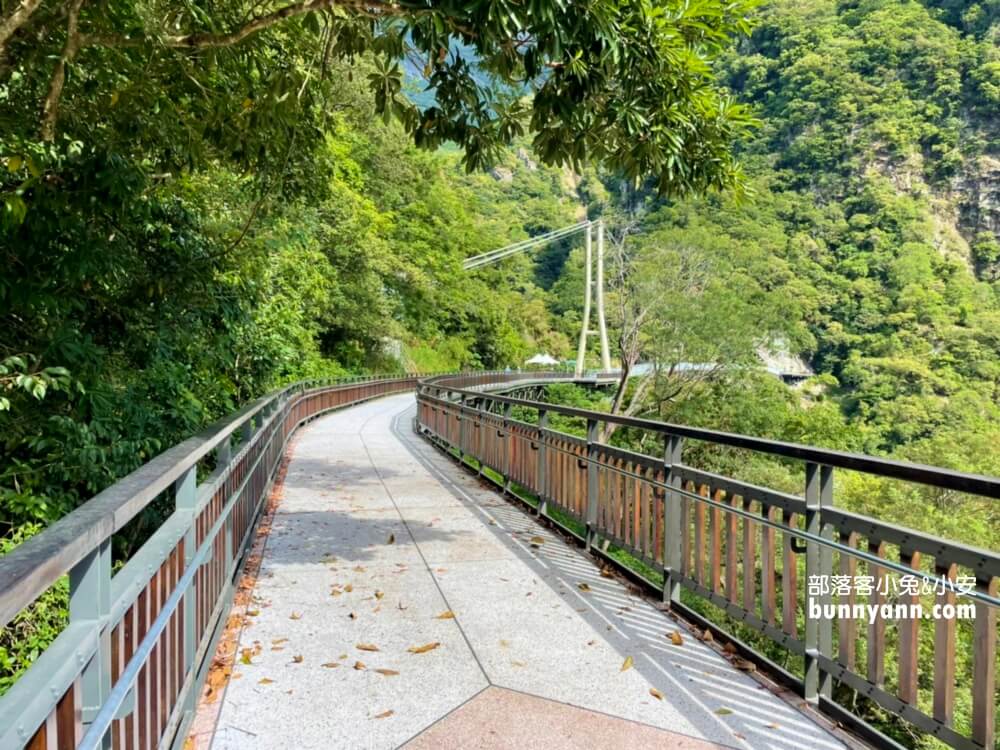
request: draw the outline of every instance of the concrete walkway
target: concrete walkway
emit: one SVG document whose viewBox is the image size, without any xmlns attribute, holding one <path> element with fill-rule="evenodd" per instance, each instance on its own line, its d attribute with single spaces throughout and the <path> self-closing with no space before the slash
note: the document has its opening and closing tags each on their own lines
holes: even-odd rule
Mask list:
<svg viewBox="0 0 1000 750">
<path fill-rule="evenodd" d="M 215 750 L 297 748 L 635 748 L 657 746 L 698 750 L 715 747 L 838 750 L 842 742 L 682 628 L 680 647 L 669 640 L 678 625 L 617 580 L 603 577 L 589 558 L 469 475 L 412 432 L 413 396 L 403 394 L 323 417 L 299 433 L 285 479 L 283 500 L 275 515 L 228 687 L 218 706 L 214 732 L 194 736 L 194 745 Z"/>
</svg>

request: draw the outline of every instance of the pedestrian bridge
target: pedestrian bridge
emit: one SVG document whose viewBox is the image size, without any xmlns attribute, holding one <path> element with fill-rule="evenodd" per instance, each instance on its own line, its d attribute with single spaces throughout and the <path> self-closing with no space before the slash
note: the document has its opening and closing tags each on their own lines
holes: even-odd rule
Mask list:
<svg viewBox="0 0 1000 750">
<path fill-rule="evenodd" d="M 168 451 L 0 560 L 0 610 L 8 624 L 68 573 L 71 615 L 67 627 L 0 700 L 0 748 L 411 748 L 714 747 L 830 750 L 895 742 L 869 722 L 878 708 L 899 716 L 897 723 L 957 748 L 993 748 L 996 716 L 996 614 L 1000 556 L 847 512 L 834 505 L 833 471 L 854 471 L 997 499 L 1000 480 L 874 458 L 578 410 L 537 400 L 540 386 L 569 377 L 558 373 L 478 373 L 466 375 L 298 384 L 259 401 Z M 802 494 L 784 493 L 698 470 L 684 463 L 685 443 L 766 453 L 805 468 Z M 823 618 L 810 611 L 814 603 L 968 603 L 975 618 Z M 175 510 L 130 560 L 112 567 L 111 537 L 147 506 L 166 497 Z M 835 593 L 806 583 L 835 573 L 887 581 L 904 574 L 939 585 L 935 593 Z M 648 456 L 602 443 L 601 426 L 609 421 L 648 437 Z"/>
</svg>

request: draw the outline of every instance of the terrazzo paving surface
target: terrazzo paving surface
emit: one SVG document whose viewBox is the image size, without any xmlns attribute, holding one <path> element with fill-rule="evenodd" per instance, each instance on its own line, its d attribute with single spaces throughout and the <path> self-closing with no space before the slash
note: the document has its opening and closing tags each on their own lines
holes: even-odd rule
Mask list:
<svg viewBox="0 0 1000 750">
<path fill-rule="evenodd" d="M 716 747 L 839 750 L 843 742 L 683 628 L 619 580 L 603 577 L 591 559 L 447 458 L 412 431 L 413 395 L 378 400 L 321 418 L 301 430 L 293 446 L 280 505 L 276 510 L 228 687 L 215 710 L 214 729 L 193 736 L 194 744 L 215 750 L 295 748 L 504 748 L 669 747 L 694 750 Z M 679 628 L 683 645 L 674 645 L 669 635 Z"/>
</svg>

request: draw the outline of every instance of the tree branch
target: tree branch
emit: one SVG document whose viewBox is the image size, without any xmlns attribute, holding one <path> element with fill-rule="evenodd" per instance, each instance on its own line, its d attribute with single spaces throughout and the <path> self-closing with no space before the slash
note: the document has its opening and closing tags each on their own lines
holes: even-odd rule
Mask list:
<svg viewBox="0 0 1000 750">
<path fill-rule="evenodd" d="M 65 83 L 67 66 L 75 57 L 81 46 L 81 36 L 78 29 L 80 11 L 85 0 L 73 0 L 69 10 L 67 24 L 67 38 L 61 55 L 55 67 L 50 83 L 49 90 L 44 101 L 40 136 L 43 141 L 50 142 L 54 140 L 60 100 Z"/>
<path fill-rule="evenodd" d="M 5 44 L 13 35 L 17 30 L 23 26 L 34 12 L 41 4 L 43 0 L 21 0 L 6 17 L 0 20 L 0 56 L 3 55 Z"/>
<path fill-rule="evenodd" d="M 265 29 L 291 18 L 337 7 L 350 9 L 359 14 L 375 18 L 408 15 L 424 15 L 435 12 L 431 9 L 403 8 L 393 3 L 385 3 L 378 0 L 303 0 L 253 18 L 245 24 L 229 32 L 219 34 L 199 33 L 180 35 L 165 35 L 155 40 L 163 46 L 184 49 L 206 49 L 232 46 Z M 148 36 L 134 38 L 118 35 L 91 34 L 83 36 L 82 46 L 133 47 L 146 45 L 151 41 Z M 471 30 L 445 19 L 454 30 L 474 36 Z"/>
</svg>

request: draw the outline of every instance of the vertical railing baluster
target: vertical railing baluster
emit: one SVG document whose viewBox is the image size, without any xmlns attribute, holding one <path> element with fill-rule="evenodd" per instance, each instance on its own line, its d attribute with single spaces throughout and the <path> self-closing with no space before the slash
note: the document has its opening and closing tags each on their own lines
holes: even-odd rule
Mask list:
<svg viewBox="0 0 1000 750">
<path fill-rule="evenodd" d="M 955 677 L 956 617 L 939 617 L 935 622 L 934 653 L 934 681 L 933 718 L 949 727 L 953 724 L 954 713 Z M 955 582 L 957 574 L 957 564 L 935 560 L 935 575 L 943 581 Z M 942 585 L 936 594 L 936 604 L 941 607 L 954 606 L 956 599 L 955 593 Z"/>
<path fill-rule="evenodd" d="M 663 556 L 665 563 L 663 576 L 664 582 L 662 601 L 674 604 L 680 603 L 680 575 L 682 571 L 683 549 L 683 537 L 684 533 L 681 495 L 675 492 L 665 494 L 664 511 L 664 545 Z M 683 438 L 669 433 L 665 438 L 664 469 L 664 483 L 678 490 L 681 486 L 681 475 L 674 467 L 682 462 Z"/>
<path fill-rule="evenodd" d="M 853 671 L 856 667 L 856 644 L 858 629 L 857 621 L 852 617 L 838 620 L 838 643 L 839 659 L 842 665 Z M 858 558 L 848 553 L 841 551 L 839 555 L 839 575 L 851 583 L 847 588 L 847 594 L 838 593 L 838 604 L 846 604 L 851 607 L 852 613 L 856 600 L 856 592 L 853 584 L 857 571 Z M 857 547 L 859 536 L 857 532 L 840 530 L 839 535 L 840 544 L 853 548 Z"/>
<path fill-rule="evenodd" d="M 70 570 L 70 623 L 84 622 L 99 632 L 98 648 L 83 670 L 81 688 L 82 720 L 85 726 L 94 719 L 111 690 L 111 630 L 109 621 L 111 602 L 111 539 L 107 537 Z M 109 731 L 103 738 L 104 747 L 111 748 L 111 735 Z"/>
<path fill-rule="evenodd" d="M 512 404 L 506 402 L 503 406 L 502 423 L 503 440 L 502 444 L 504 456 L 503 465 L 503 491 L 509 491 L 511 483 L 511 461 L 513 437 L 509 424 L 512 411 Z"/>
<path fill-rule="evenodd" d="M 898 693 L 899 699 L 916 706 L 918 695 L 918 666 L 919 620 L 909 616 L 911 612 L 906 612 L 906 616 L 897 620 L 898 638 Z M 915 550 L 901 549 L 900 553 L 901 563 L 920 571 L 921 553 Z M 913 590 L 901 592 L 898 604 L 911 607 L 919 603 L 919 597 Z"/>
<path fill-rule="evenodd" d="M 975 602 L 975 619 L 973 624 L 972 739 L 985 748 L 993 748 L 995 740 L 996 655 L 997 639 L 997 608 L 981 602 Z M 998 594 L 998 578 L 988 577 L 977 581 L 977 592 L 996 598 Z"/>
<path fill-rule="evenodd" d="M 832 657 L 832 621 L 822 616 L 822 608 L 832 602 L 829 592 L 830 578 L 832 574 L 832 557 L 829 550 L 810 538 L 806 543 L 806 571 L 807 597 L 805 609 L 805 663 L 804 696 L 807 701 L 816 704 L 821 696 L 829 698 L 832 694 L 832 685 L 829 673 L 821 668 L 818 660 L 820 656 Z M 833 476 L 831 467 L 808 463 L 806 469 L 805 506 L 805 530 L 809 535 L 820 536 L 823 532 L 823 508 L 832 505 L 833 491 Z M 815 581 L 821 588 L 821 593 L 815 597 L 808 595 L 809 587 Z M 813 600 L 821 609 L 820 617 L 814 617 L 812 609 Z M 797 592 L 785 591 L 785 595 L 797 596 Z M 793 556 L 790 564 L 796 564 Z"/>
<path fill-rule="evenodd" d="M 548 496 L 547 487 L 547 452 L 545 438 L 545 431 L 548 426 L 549 417 L 547 411 L 539 409 L 538 418 L 538 437 L 537 472 L 538 504 L 536 510 L 536 515 L 541 516 L 545 515 L 547 511 L 547 500 Z"/>
<path fill-rule="evenodd" d="M 868 627 L 867 652 L 867 680 L 880 689 L 885 686 L 885 644 L 886 622 L 881 613 L 882 606 L 885 602 L 885 581 L 887 577 L 887 571 L 879 565 L 868 564 L 868 572 L 873 578 L 873 587 L 867 603 L 876 607 L 878 613 Z M 886 557 L 887 547 L 885 543 L 869 537 L 868 544 L 868 552 L 880 558 Z"/>
<path fill-rule="evenodd" d="M 599 468 L 597 463 L 598 447 L 600 441 L 599 422 L 596 418 L 587 419 L 587 441 L 586 445 L 587 467 L 587 499 L 586 522 L 586 549 L 589 553 L 596 534 L 596 523 L 597 519 Z"/>
<path fill-rule="evenodd" d="M 458 447 L 458 456 L 460 461 L 464 461 L 466 440 L 466 425 L 467 421 L 465 413 L 466 399 L 466 395 L 460 395 L 458 402 L 459 428 Z"/>
<path fill-rule="evenodd" d="M 735 605 L 739 603 L 738 580 L 738 564 L 739 554 L 738 545 L 739 517 L 734 512 L 726 512 L 726 564 L 725 593 L 729 602 Z M 743 497 L 732 494 L 729 498 L 729 505 L 734 508 L 739 508 L 743 501 Z"/>
<path fill-rule="evenodd" d="M 756 570 L 756 557 L 757 523 L 746 516 L 743 520 L 743 551 L 742 578 L 743 608 L 749 613 L 755 613 L 757 609 L 756 605 L 757 593 Z M 743 511 L 752 512 L 753 498 L 744 496 L 743 501 Z"/>
<path fill-rule="evenodd" d="M 197 465 L 191 467 L 176 481 L 175 488 L 176 509 L 181 512 L 190 512 L 191 516 L 184 537 L 184 554 L 183 569 L 186 570 L 191 563 L 198 549 L 198 541 L 196 531 L 197 482 Z M 183 631 L 182 642 L 183 664 L 185 676 L 193 670 L 198 637 L 196 620 L 198 597 L 198 577 L 195 577 L 183 597 Z M 192 686 L 185 697 L 184 711 L 194 711 L 197 699 L 197 691 Z M 230 457 L 228 448 L 229 442 L 228 438 L 219 446 L 226 445 L 226 450 L 216 452 L 217 464 L 224 460 L 221 466 L 227 466 Z M 209 544 L 210 540 L 206 539 L 204 543 Z"/>
</svg>

